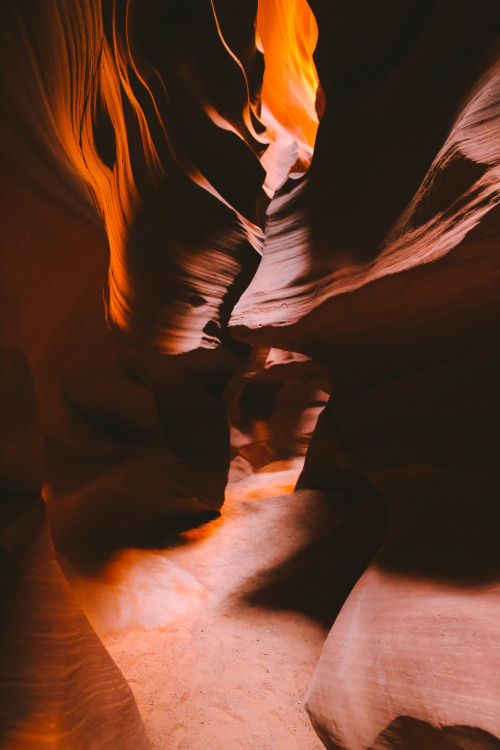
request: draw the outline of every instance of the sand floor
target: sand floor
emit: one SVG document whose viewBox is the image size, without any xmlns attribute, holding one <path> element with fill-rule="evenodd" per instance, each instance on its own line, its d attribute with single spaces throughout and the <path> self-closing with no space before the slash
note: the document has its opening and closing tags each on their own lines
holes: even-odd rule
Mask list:
<svg viewBox="0 0 500 750">
<path fill-rule="evenodd" d="M 318 750 L 324 747 L 314 734 L 302 704 L 328 629 L 323 612 L 314 605 L 319 593 L 313 584 L 315 558 L 308 553 L 316 538 L 328 532 L 323 505 L 310 493 L 290 494 L 301 466 L 298 462 L 290 465 L 276 464 L 230 487 L 221 517 L 195 530 L 182 533 L 170 547 L 160 550 L 123 550 L 116 554 L 99 579 L 73 574 L 71 583 L 91 622 L 131 686 L 155 750 Z M 313 562 L 302 566 L 304 555 Z"/>
</svg>

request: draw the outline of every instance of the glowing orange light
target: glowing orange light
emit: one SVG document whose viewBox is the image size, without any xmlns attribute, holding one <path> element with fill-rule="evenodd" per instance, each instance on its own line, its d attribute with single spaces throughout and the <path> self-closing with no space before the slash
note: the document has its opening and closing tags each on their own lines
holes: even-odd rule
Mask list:
<svg viewBox="0 0 500 750">
<path fill-rule="evenodd" d="M 318 27 L 313 14 L 306 0 L 260 0 L 258 8 L 257 34 L 265 55 L 265 71 L 262 92 L 262 119 L 272 140 L 288 138 L 297 142 L 300 160 L 306 168 L 310 161 L 318 127 L 318 119 L 315 107 L 318 77 L 312 55 L 318 39 Z"/>
<path fill-rule="evenodd" d="M 227 219 L 221 219 L 221 233 L 231 228 L 231 242 L 247 241 L 259 253 L 262 243 L 262 230 L 239 213 L 198 168 L 178 132 L 176 116 L 160 69 L 156 69 L 134 33 L 136 3 L 114 4 L 110 27 L 104 29 L 102 1 L 75 0 L 70 9 L 60 0 L 45 0 L 43 13 L 52 20 L 48 29 L 51 44 L 39 51 L 36 36 L 28 40 L 27 59 L 36 79 L 42 114 L 47 123 L 47 139 L 56 159 L 84 182 L 104 223 L 110 248 L 108 319 L 122 329 L 147 339 L 159 351 L 177 353 L 202 346 L 213 348 L 218 340 L 204 335 L 205 323 L 216 318 L 228 281 L 239 271 L 229 252 L 219 250 L 215 263 L 211 246 L 197 248 L 195 271 L 189 270 L 191 283 L 197 285 L 202 250 L 207 264 L 219 268 L 218 258 L 227 258 L 220 275 L 206 275 L 202 280 L 206 305 L 199 307 L 196 319 L 189 300 L 176 297 L 175 279 L 170 290 L 167 278 L 157 285 L 158 312 L 143 314 L 152 274 L 140 260 L 142 248 L 137 221 L 144 203 L 163 185 L 166 175 L 179 174 L 198 187 L 191 191 L 207 208 L 217 200 L 227 208 Z M 317 24 L 306 0 L 260 0 L 257 21 L 257 37 L 265 52 L 266 66 L 261 101 L 262 119 L 267 128 L 267 137 L 257 133 L 244 68 L 225 42 L 212 4 L 214 28 L 228 65 L 239 76 L 242 95 L 237 107 L 217 110 L 214 103 L 200 95 L 200 105 L 218 127 L 235 133 L 259 155 L 267 138 L 271 142 L 261 161 L 268 174 L 265 186 L 269 196 L 291 171 L 305 171 L 310 163 L 318 122 L 315 105 L 318 78 L 312 57 L 318 34 Z M 114 134 L 114 157 L 106 160 L 98 145 L 99 113 L 104 114 Z M 191 252 L 184 247 L 181 254 L 175 237 L 165 249 L 186 270 Z M 143 240 L 156 248 L 156 239 Z M 24 18 L 20 12 L 19 27 L 24 28 Z"/>
</svg>

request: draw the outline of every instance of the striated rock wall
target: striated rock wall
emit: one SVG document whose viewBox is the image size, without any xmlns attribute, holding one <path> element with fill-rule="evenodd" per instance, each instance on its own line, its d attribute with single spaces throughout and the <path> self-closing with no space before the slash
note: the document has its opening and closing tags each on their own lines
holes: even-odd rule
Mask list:
<svg viewBox="0 0 500 750">
<path fill-rule="evenodd" d="M 262 231 L 253 222 L 264 173 L 256 155 L 263 147 L 253 121 L 243 68 L 222 41 L 211 3 L 198 3 L 191 15 L 181 4 L 166 15 L 155 3 L 3 2 L 0 53 L 2 109 L 0 145 L 2 235 L 0 258 L 2 306 L 1 381 L 2 596 L 2 673 L 1 746 L 8 748 L 147 748 L 148 742 L 130 689 L 74 601 L 55 558 L 41 497 L 42 485 L 58 555 L 93 570 L 118 546 L 153 544 L 173 525 L 197 523 L 222 505 L 230 458 L 229 433 L 221 391 L 247 356 L 248 347 L 230 342 L 223 329 L 233 304 L 258 263 Z"/>
<path fill-rule="evenodd" d="M 0 474 L 5 494 L 5 588 L 1 604 L 12 613 L 2 634 L 3 651 L 13 651 L 5 662 L 2 725 L 5 747 L 146 747 L 147 742 L 129 690 L 73 601 L 57 564 L 40 499 L 42 486 L 58 558 L 94 572 L 117 547 L 159 543 L 166 532 L 213 516 L 222 505 L 231 455 L 223 389 L 248 358 L 249 347 L 230 339 L 225 328 L 232 308 L 259 265 L 266 196 L 262 188 L 266 172 L 259 160 L 270 140 L 258 118 L 264 64 L 255 36 L 257 4 L 250 1 L 238 10 L 224 2 L 169 3 L 6 0 L 2 5 L 0 52 L 1 119 L 0 138 L 2 237 L 0 252 L 0 289 L 9 313 L 2 317 L 2 431 Z M 19 512 L 12 510 L 12 494 L 22 499 Z M 292 418 L 298 421 L 303 402 L 299 400 Z"/>
<path fill-rule="evenodd" d="M 88 748 L 146 750 L 149 743 L 131 690 L 75 601 L 56 561 L 42 496 L 42 441 L 33 381 L 14 316 L 4 301 L 0 309 L 0 402 L 2 418 L 0 429 L 0 608 L 0 747 L 12 750 L 55 748 L 63 750 L 84 750 Z"/>
<path fill-rule="evenodd" d="M 498 624 L 500 556 L 495 540 L 500 479 L 498 460 L 498 334 L 500 154 L 500 69 L 498 63 L 499 7 L 487 2 L 476 9 L 465 3 L 441 2 L 372 9 L 367 3 L 353 9 L 336 4 L 311 3 L 319 24 L 318 71 L 326 96 L 326 112 L 320 124 L 313 161 L 308 175 L 285 185 L 270 204 L 262 264 L 233 312 L 234 333 L 249 341 L 301 351 L 324 365 L 332 377 L 332 397 L 318 423 L 299 484 L 303 487 L 342 489 L 349 493 L 380 492 L 388 505 L 389 517 L 385 543 L 347 600 L 327 640 L 307 698 L 307 712 L 326 747 L 359 750 L 370 748 L 491 748 L 500 743 L 499 629 Z"/>
</svg>

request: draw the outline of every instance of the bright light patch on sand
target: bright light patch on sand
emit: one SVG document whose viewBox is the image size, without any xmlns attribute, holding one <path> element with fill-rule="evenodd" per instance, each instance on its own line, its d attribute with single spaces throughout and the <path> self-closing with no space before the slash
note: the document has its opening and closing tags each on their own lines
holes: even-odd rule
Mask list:
<svg viewBox="0 0 500 750">
<path fill-rule="evenodd" d="M 138 626 L 148 630 L 162 627 L 197 610 L 203 602 L 204 588 L 194 577 L 168 558 L 165 553 L 150 550 L 134 549 L 125 549 L 115 555 L 98 578 L 79 576 L 70 581 L 75 595 L 95 629 L 100 635 Z"/>
</svg>

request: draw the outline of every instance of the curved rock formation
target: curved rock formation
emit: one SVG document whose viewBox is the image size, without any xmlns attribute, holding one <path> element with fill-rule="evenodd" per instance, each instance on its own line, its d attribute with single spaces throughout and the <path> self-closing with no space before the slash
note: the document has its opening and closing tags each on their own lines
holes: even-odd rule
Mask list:
<svg viewBox="0 0 500 750">
<path fill-rule="evenodd" d="M 45 446 L 45 479 L 57 545 L 69 547 L 101 538 L 94 546 L 144 542 L 151 530 L 184 516 L 199 515 L 222 505 L 229 461 L 228 431 L 222 394 L 225 383 L 246 358 L 247 348 L 230 341 L 224 328 L 234 303 L 257 267 L 262 233 L 256 224 L 264 172 L 258 158 L 266 143 L 252 108 L 259 82 L 257 75 L 250 92 L 243 64 L 250 65 L 251 49 L 241 63 L 224 39 L 212 4 L 198 1 L 189 12 L 180 4 L 162 10 L 156 3 L 54 3 L 9 3 L 4 4 L 2 90 L 6 106 L 2 122 L 2 154 L 7 232 L 1 262 L 5 288 L 19 319 L 40 402 Z M 116 328 L 114 336 L 106 329 L 101 290 L 106 290 L 108 322 Z M 141 504 L 144 522 L 138 523 L 136 509 Z M 231 17 L 223 21 L 230 31 Z"/>
<path fill-rule="evenodd" d="M 499 8 L 490 2 L 473 11 L 465 2 L 452 7 L 443 2 L 387 9 L 392 22 L 384 28 L 384 15 L 368 30 L 338 4 L 312 3 L 320 29 L 317 63 L 327 103 L 310 172 L 305 178 L 289 181 L 270 204 L 262 264 L 232 315 L 233 332 L 248 341 L 301 351 L 325 365 L 332 377 L 333 395 L 317 426 L 299 486 L 342 489 L 351 493 L 380 490 L 390 507 L 385 546 L 353 590 L 330 633 L 309 692 L 307 707 L 316 730 L 328 748 L 411 747 L 427 736 L 430 747 L 491 747 L 500 741 L 498 663 L 498 582 L 500 559 L 494 540 L 500 479 L 498 471 L 498 317 L 499 266 L 495 251 L 499 235 L 500 165 L 500 68 L 498 64 Z M 379 47 L 365 45 L 368 33 L 379 42 L 378 28 L 388 43 Z M 431 727 L 451 727 L 442 740 Z M 331 34 L 338 44 L 321 47 Z M 360 65 L 349 70 L 348 61 L 355 58 Z"/>
<path fill-rule="evenodd" d="M 130 688 L 76 603 L 56 561 L 41 493 L 42 485 L 42 442 L 35 395 L 30 369 L 23 351 L 12 313 L 4 302 L 0 310 L 0 404 L 2 408 L 0 483 L 0 600 L 2 615 L 0 625 L 0 745 L 4 748 L 19 750 L 55 747 L 65 750 L 95 748 L 147 750 L 149 743 Z"/>
<path fill-rule="evenodd" d="M 255 347 L 247 367 L 239 375 L 232 378 L 225 391 L 231 435 L 231 449 L 232 457 L 229 481 L 236 481 L 238 477 L 243 477 L 271 462 L 292 459 L 306 454 L 318 417 L 328 399 L 330 383 L 327 373 L 321 366 L 304 356 L 281 350 Z"/>
<path fill-rule="evenodd" d="M 7 2 L 2 5 L 1 54 L 2 115 L 0 144 L 2 207 L 1 289 L 12 315 L 5 320 L 6 342 L 0 341 L 2 424 L 1 485 L 6 494 L 3 509 L 2 607 L 11 612 L 2 627 L 2 747 L 143 748 L 149 746 L 131 692 L 74 601 L 55 559 L 40 498 L 42 477 L 57 549 L 91 567 L 117 546 L 148 543 L 176 523 L 193 523 L 222 505 L 229 462 L 229 433 L 221 391 L 246 356 L 247 347 L 230 342 L 223 329 L 233 303 L 257 266 L 262 231 L 253 223 L 264 173 L 256 155 L 264 148 L 254 123 L 243 68 L 222 39 L 211 3 L 198 3 L 193 20 L 181 5 L 166 16 L 156 4 L 155 3 Z M 106 327 L 102 290 L 107 289 L 108 321 L 128 331 L 122 339 Z M 14 318 L 22 344 L 10 345 Z M 161 29 L 172 33 L 165 57 Z M 37 409 L 41 420 L 35 430 L 32 423 Z"/>
<path fill-rule="evenodd" d="M 214 348 L 219 340 L 217 333 L 224 322 L 224 302 L 238 278 L 261 247 L 260 229 L 252 223 L 264 171 L 248 145 L 258 152 L 264 149 L 253 124 L 244 69 L 223 41 L 211 2 L 197 2 L 190 13 L 174 7 L 163 11 L 154 3 L 88 3 L 82 0 L 67 4 L 54 0 L 49 3 L 6 3 L 6 55 L 11 54 L 8 83 L 15 115 L 7 119 L 7 132 L 12 129 L 16 113 L 28 123 L 30 140 L 41 139 L 47 152 L 60 160 L 61 168 L 77 175 L 89 193 L 105 227 L 110 248 L 108 316 L 111 321 L 161 352 L 179 353 L 199 347 Z M 32 121 L 35 108 L 42 120 Z M 197 219 L 189 221 L 186 206 Z M 22 84 L 22 96 L 15 93 Z"/>
</svg>

